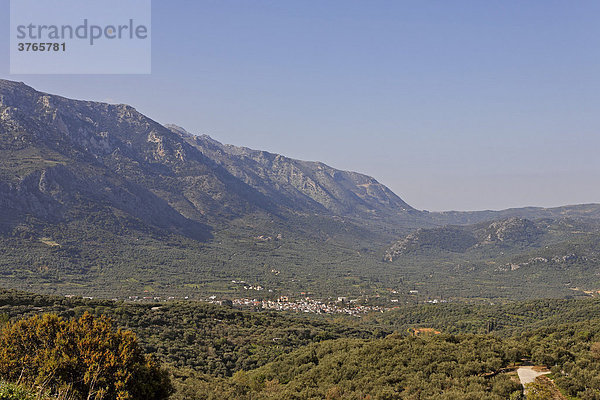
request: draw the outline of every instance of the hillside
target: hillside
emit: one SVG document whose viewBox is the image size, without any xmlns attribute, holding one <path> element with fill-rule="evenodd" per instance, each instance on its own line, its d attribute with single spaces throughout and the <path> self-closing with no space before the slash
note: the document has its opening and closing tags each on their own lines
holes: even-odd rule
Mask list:
<svg viewBox="0 0 600 400">
<path fill-rule="evenodd" d="M 71 100 L 38 92 L 22 84 L 2 80 L 0 84 L 0 141 L 3 210 L 8 214 L 27 215 L 49 222 L 66 221 L 89 217 L 90 213 L 105 213 L 121 222 L 135 220 L 150 228 L 166 229 L 200 239 L 210 230 L 203 223 L 217 221 L 222 217 L 235 217 L 251 211 L 274 209 L 272 203 L 225 171 L 217 167 L 198 150 L 182 141 L 177 135 L 128 106 L 97 103 Z"/>
<path fill-rule="evenodd" d="M 465 226 L 445 226 L 437 228 L 420 229 L 395 243 L 386 253 L 385 258 L 389 261 L 393 261 L 399 254 L 406 254 L 417 251 L 440 250 L 455 252 L 463 252 L 475 247 L 501 245 L 507 247 L 518 245 L 527 246 L 533 245 L 543 234 L 544 230 L 530 220 L 513 217 L 508 219 Z"/>
<path fill-rule="evenodd" d="M 450 225 L 437 228 L 419 229 L 394 242 L 383 252 L 382 257 L 395 271 L 401 271 L 406 280 L 413 282 L 413 288 L 419 292 L 415 297 L 425 301 L 458 298 L 489 298 L 493 292 L 492 298 L 515 299 L 593 295 L 600 289 L 600 259 L 597 248 L 600 243 L 600 220 L 593 218 L 547 218 L 534 220 L 511 218 L 463 226 Z"/>
<path fill-rule="evenodd" d="M 339 171 L 321 164 L 302 162 L 271 154 L 232 147 L 225 147 L 207 138 L 192 136 L 168 129 L 139 113 L 133 107 L 72 100 L 39 92 L 23 84 L 7 81 L 0 81 L 1 172 L 5 210 L 11 209 L 43 218 L 65 218 L 64 210 L 88 202 L 100 203 L 153 226 L 181 228 L 186 224 L 213 222 L 254 212 L 309 211 L 335 215 L 363 213 L 398 213 L 412 209 L 388 189 L 369 177 L 355 173 Z"/>
</svg>

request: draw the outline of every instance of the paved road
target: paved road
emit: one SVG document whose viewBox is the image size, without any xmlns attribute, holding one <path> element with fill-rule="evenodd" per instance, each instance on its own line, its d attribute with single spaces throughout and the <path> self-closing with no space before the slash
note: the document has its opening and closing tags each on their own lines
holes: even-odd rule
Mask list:
<svg viewBox="0 0 600 400">
<path fill-rule="evenodd" d="M 549 371 L 543 372 L 539 372 L 534 370 L 532 366 L 524 366 L 526 367 L 521 367 L 517 369 L 517 373 L 522 384 L 525 385 L 525 384 L 534 382 L 535 378 L 542 375 L 548 374 L 550 373 Z"/>
</svg>

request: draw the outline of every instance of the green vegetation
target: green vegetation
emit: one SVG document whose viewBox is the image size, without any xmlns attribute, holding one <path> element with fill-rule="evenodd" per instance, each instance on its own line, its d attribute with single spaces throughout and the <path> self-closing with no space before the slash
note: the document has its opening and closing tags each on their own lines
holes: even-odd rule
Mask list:
<svg viewBox="0 0 600 400">
<path fill-rule="evenodd" d="M 0 79 L 0 287 L 44 294 L 0 290 L 0 380 L 0 399 L 122 400 L 147 399 L 180 399 L 301 400 L 305 399 L 518 400 L 523 394 L 513 369 L 524 361 L 547 366 L 553 374 L 532 384 L 530 398 L 568 397 L 580 400 L 600 400 L 600 205 L 586 205 L 547 209 L 528 208 L 502 211 L 431 213 L 415 210 L 371 177 L 259 151 L 223 145 L 207 137 L 195 137 L 178 128 L 166 128 L 128 106 L 76 101 L 40 93 L 25 85 Z M 237 309 L 194 301 L 211 297 L 220 300 L 298 298 L 334 303 L 339 295 L 354 304 L 378 306 L 382 313 L 360 316 L 302 315 Z"/>
<path fill-rule="evenodd" d="M 183 236 L 158 232 L 138 232 L 133 221 L 123 221 L 109 214 L 101 213 L 90 218 L 90 223 L 72 222 L 49 227 L 19 224 L 0 237 L 0 285 L 23 290 L 35 290 L 43 293 L 125 299 L 129 296 L 149 296 L 205 299 L 212 295 L 222 298 L 276 298 L 280 296 L 301 297 L 302 292 L 323 300 L 340 296 L 369 300 L 370 304 L 396 306 L 391 301 L 418 303 L 433 299 L 466 302 L 476 301 L 497 302 L 543 298 L 563 298 L 593 294 L 600 290 L 599 259 L 596 250 L 600 244 L 600 236 L 590 226 L 587 233 L 570 233 L 573 228 L 557 226 L 540 241 L 528 246 L 495 244 L 477 247 L 461 253 L 433 249 L 423 253 L 401 254 L 392 262 L 383 261 L 385 247 L 391 242 L 389 233 L 364 233 L 364 239 L 357 224 L 321 218 L 319 228 L 310 230 L 318 223 L 305 216 L 286 221 L 298 228 L 293 233 L 280 221 L 270 221 L 264 216 L 245 217 L 233 221 L 230 229 L 213 231 L 214 239 L 201 243 Z M 233 280 L 264 287 L 262 292 L 249 292 Z M 259 240 L 257 233 L 272 238 L 282 235 L 282 239 Z M 410 290 L 418 290 L 418 294 L 412 295 Z"/>
<path fill-rule="evenodd" d="M 7 382 L 0 382 L 0 400 L 37 400 L 43 396 L 36 394 L 24 387 L 13 383 Z"/>
<path fill-rule="evenodd" d="M 34 171 L 53 166 L 65 164 L 67 160 L 58 153 L 45 149 L 29 147 L 24 149 L 14 150 L 4 148 L 0 149 L 0 159 L 2 159 L 2 168 L 0 168 L 0 177 L 7 180 L 15 181 L 26 176 Z"/>
<path fill-rule="evenodd" d="M 585 299 L 549 299 L 507 303 L 491 305 L 487 304 L 458 304 L 452 303 L 402 306 L 382 314 L 372 314 L 363 318 L 363 322 L 383 329 L 404 332 L 411 328 L 420 327 L 431 327 L 446 333 L 459 334 L 467 333 L 476 334 L 492 333 L 496 335 L 507 337 L 523 331 L 537 329 L 542 327 L 559 325 L 568 322 L 584 322 L 597 318 L 600 313 L 600 298 L 587 298 Z"/>
<path fill-rule="evenodd" d="M 566 399 L 549 378 L 543 376 L 537 378 L 534 382 L 526 385 L 527 395 L 527 400 L 566 400 Z"/>
<path fill-rule="evenodd" d="M 159 400 L 168 398 L 172 390 L 168 376 L 153 360 L 145 355 L 139 346 L 133 333 L 128 331 L 114 331 L 110 322 L 106 317 L 94 317 L 87 313 L 80 318 L 67 321 L 55 315 L 45 314 L 7 324 L 0 333 L 0 377 L 12 382 L 19 381 L 56 395 L 61 398 L 80 399 Z M 15 397 L 24 392 L 14 391 Z"/>
<path fill-rule="evenodd" d="M 520 399 L 521 387 L 514 375 L 514 367 L 525 361 L 551 368 L 551 384 L 540 385 L 536 390 L 560 391 L 571 399 L 600 400 L 600 299 L 544 300 L 494 305 L 472 304 L 407 305 L 393 311 L 361 318 L 296 315 L 284 313 L 245 311 L 193 301 L 141 304 L 44 296 L 4 290 L 0 295 L 0 325 L 4 325 L 0 342 L 0 360 L 21 357 L 14 342 L 6 342 L 7 337 L 15 337 L 15 332 L 36 332 L 31 327 L 61 326 L 66 327 L 87 326 L 86 330 L 73 328 L 72 341 L 89 331 L 89 320 L 99 325 L 101 334 L 92 334 L 96 338 L 111 337 L 132 338 L 129 333 L 123 336 L 109 327 L 105 316 L 110 316 L 117 326 L 135 332 L 142 348 L 167 366 L 175 389 L 172 399 L 444 399 Z M 27 375 L 27 382 L 33 383 L 47 372 L 36 367 L 45 363 L 28 361 L 32 372 Z M 0 379 L 17 382 L 20 368 L 3 368 L 0 361 Z M 49 351 L 26 355 L 55 361 L 66 360 Z M 411 328 L 433 327 L 428 335 L 415 337 Z M 165 377 L 159 374 L 144 382 L 159 382 Z M 56 387 L 63 387 L 65 379 L 56 376 Z M 86 359 L 79 354 L 71 360 Z"/>
<path fill-rule="evenodd" d="M 44 313 L 52 313 L 67 318 L 79 318 L 87 312 L 99 317 L 103 315 L 108 316 L 119 326 L 135 332 L 141 345 L 164 362 L 179 368 L 191 367 L 200 372 L 218 376 L 230 376 L 238 370 L 248 370 L 266 364 L 281 355 L 313 342 L 347 337 L 368 338 L 392 332 L 375 332 L 369 327 L 358 327 L 355 321 L 339 320 L 335 323 L 321 318 L 307 318 L 290 314 L 280 314 L 273 312 L 249 312 L 198 302 L 177 302 L 145 304 L 63 298 L 44 296 L 33 296 L 20 292 L 6 291 L 0 294 L 0 312 L 14 319 Z"/>
<path fill-rule="evenodd" d="M 430 338 L 416 338 L 391 335 L 384 339 L 364 341 L 358 340 L 339 340 L 306 347 L 250 373 L 240 373 L 224 384 L 217 384 L 216 395 L 210 395 L 205 398 L 268 399 L 367 399 L 483 399 L 496 400 L 506 399 L 513 393 L 521 393 L 521 386 L 505 375 L 491 376 L 509 363 L 516 361 L 517 353 L 506 352 L 505 345 L 497 338 L 481 336 L 441 336 Z"/>
<path fill-rule="evenodd" d="M 600 290 L 599 260 L 596 250 L 600 244 L 599 205 L 586 205 L 547 209 L 525 208 L 498 212 L 430 213 L 413 209 L 388 189 L 364 175 L 336 170 L 323 164 L 294 160 L 275 154 L 223 145 L 205 136 L 195 137 L 178 128 L 166 128 L 127 106 L 78 101 L 40 93 L 26 85 L 2 80 L 0 84 L 0 221 L 0 286 L 51 294 L 127 299 L 130 295 L 205 299 L 209 296 L 275 298 L 282 295 L 297 298 L 304 293 L 322 300 L 343 296 L 391 306 L 393 301 L 420 303 L 432 299 L 512 301 L 522 299 L 564 297 Z M 232 280 L 266 288 L 262 293 L 250 293 Z M 412 232 L 413 238 L 394 255 L 393 244 Z M 475 224 L 460 228 L 449 224 Z"/>
<path fill-rule="evenodd" d="M 192 377 L 185 381 L 187 391 L 196 393 L 196 399 L 236 398 L 243 399 L 423 399 L 519 399 L 521 387 L 506 373 L 524 358 L 536 364 L 550 366 L 555 382 L 543 388 L 533 385 L 538 399 L 545 393 L 555 393 L 560 389 L 573 399 L 600 399 L 600 361 L 597 357 L 600 337 L 600 320 L 596 319 L 585 323 L 556 325 L 506 338 L 489 335 L 435 335 L 415 338 L 391 335 L 383 339 L 328 341 L 307 346 L 253 371 L 241 372 L 226 380 Z"/>
</svg>

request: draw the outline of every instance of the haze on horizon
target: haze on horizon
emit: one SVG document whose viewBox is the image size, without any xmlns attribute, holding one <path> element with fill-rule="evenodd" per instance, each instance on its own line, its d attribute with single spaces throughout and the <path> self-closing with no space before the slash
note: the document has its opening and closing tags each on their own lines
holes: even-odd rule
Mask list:
<svg viewBox="0 0 600 400">
<path fill-rule="evenodd" d="M 153 3 L 153 73 L 149 75 L 63 76 L 41 75 L 9 75 L 9 57 L 0 57 L 0 78 L 21 81 L 39 90 L 74 98 L 130 104 L 161 123 L 175 123 L 194 133 L 205 133 L 222 142 L 279 153 L 293 158 L 321 161 L 334 167 L 365 173 L 384 183 L 413 207 L 431 210 L 471 210 L 600 202 L 600 112 L 600 24 L 600 2 L 592 1 L 475 2 L 418 2 L 329 0 L 324 2 L 230 1 L 174 1 Z M 0 0 L 0 28 L 9 31 L 9 0 Z M 3 54 L 8 54 L 8 36 L 1 35 L 0 44 Z"/>
</svg>

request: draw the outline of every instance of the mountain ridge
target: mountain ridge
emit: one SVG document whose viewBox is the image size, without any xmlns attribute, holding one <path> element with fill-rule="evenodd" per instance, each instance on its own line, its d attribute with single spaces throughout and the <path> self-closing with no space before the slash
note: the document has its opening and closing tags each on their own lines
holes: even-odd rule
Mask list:
<svg viewBox="0 0 600 400">
<path fill-rule="evenodd" d="M 333 168 L 321 162 L 313 162 L 294 159 L 278 154 L 237 146 L 223 144 L 207 135 L 195 135 L 188 132 L 183 128 L 171 124 L 166 127 L 179 134 L 191 144 L 198 147 L 202 152 L 224 167 L 232 174 L 263 193 L 285 201 L 282 197 L 297 200 L 296 207 L 310 211 L 315 207 L 342 215 L 361 213 L 366 215 L 379 213 L 390 214 L 417 211 L 389 189 L 370 176 L 350 171 L 344 171 Z"/>
<path fill-rule="evenodd" d="M 61 134 L 69 135 L 68 124 L 79 117 L 84 126 L 70 138 L 77 149 L 71 149 L 69 156 L 89 162 L 102 157 L 109 167 L 122 171 L 127 158 L 135 163 L 146 162 L 157 172 L 164 164 L 177 165 L 185 162 L 190 156 L 205 168 L 219 173 L 220 177 L 212 177 L 207 184 L 225 186 L 232 185 L 243 191 L 241 198 L 253 198 L 254 205 L 272 212 L 274 204 L 269 204 L 269 197 L 291 209 L 335 215 L 348 215 L 361 214 L 367 218 L 378 216 L 387 217 L 409 213 L 425 226 L 440 226 L 450 224 L 468 224 L 511 217 L 532 218 L 584 215 L 600 218 L 600 205 L 595 203 L 549 208 L 529 207 L 501 210 L 428 212 L 417 210 L 406 203 L 392 191 L 372 177 L 355 172 L 338 170 L 323 163 L 298 160 L 274 153 L 221 143 L 207 135 L 196 136 L 175 125 L 162 125 L 145 116 L 129 105 L 114 105 L 98 102 L 70 99 L 37 91 L 21 82 L 0 80 L 0 122 L 4 131 L 25 131 L 44 132 L 47 138 L 61 143 Z M 120 122 L 124 124 L 124 132 L 141 124 L 144 129 L 137 135 L 127 135 L 123 138 L 107 134 Z M 210 213 L 211 207 L 195 211 L 181 203 L 187 203 L 189 199 L 181 199 L 180 205 L 184 215 L 201 219 Z M 21 136 L 3 140 L 2 150 L 23 146 L 25 138 Z M 114 114 L 116 119 L 110 128 L 102 130 L 102 113 Z M 75 118 L 65 119 L 59 110 L 75 104 Z M 48 159 L 52 164 L 61 163 L 57 149 L 45 148 L 46 152 L 59 160 Z M 230 212 L 237 208 L 248 208 L 247 202 L 238 198 Z M 30 135 L 28 145 L 46 144 L 32 141 L 42 139 L 37 135 Z M 97 121 L 89 121 L 90 117 L 83 113 L 86 108 L 94 112 Z M 221 207 L 205 195 L 203 201 L 212 203 L 214 210 Z M 21 99 L 20 104 L 15 104 L 15 97 Z M 37 120 L 29 117 L 37 114 Z M 218 202 L 223 203 L 217 193 Z M 141 149 L 136 155 L 134 149 Z M 279 168 L 281 173 L 274 173 Z"/>
<path fill-rule="evenodd" d="M 0 125 L 3 135 L 0 150 L 5 158 L 15 164 L 12 169 L 3 165 L 4 184 L 10 179 L 14 185 L 33 172 L 51 170 L 59 163 L 68 168 L 78 162 L 79 173 L 90 166 L 118 176 L 130 182 L 148 189 L 185 218 L 204 223 L 254 212 L 279 213 L 282 207 L 289 211 L 313 212 L 331 215 L 346 215 L 357 214 L 386 216 L 390 214 L 414 210 L 391 191 L 373 178 L 357 173 L 336 170 L 323 164 L 293 160 L 283 156 L 231 146 L 227 147 L 211 139 L 194 137 L 179 130 L 169 129 L 136 111 L 133 107 L 69 99 L 40 92 L 22 83 L 0 81 Z M 31 152 L 38 161 L 27 170 L 21 154 Z"/>
</svg>

